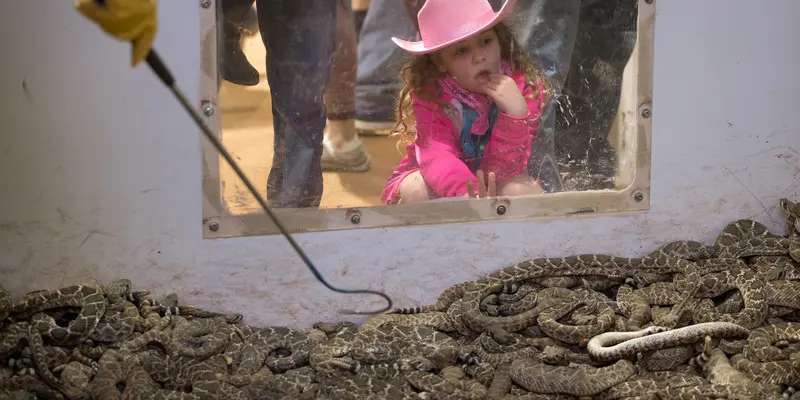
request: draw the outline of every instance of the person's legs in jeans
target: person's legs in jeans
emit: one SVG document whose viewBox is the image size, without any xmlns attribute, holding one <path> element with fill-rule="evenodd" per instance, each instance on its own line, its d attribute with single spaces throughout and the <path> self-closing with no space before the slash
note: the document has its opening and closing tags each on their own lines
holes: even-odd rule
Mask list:
<svg viewBox="0 0 800 400">
<path fill-rule="evenodd" d="M 330 78 L 324 92 L 324 101 L 327 113 L 327 122 L 323 144 L 322 167 L 324 171 L 340 171 L 361 172 L 369 170 L 371 166 L 371 160 L 357 134 L 355 124 L 355 84 L 357 68 L 357 46 L 355 30 L 350 9 L 345 0 L 336 0 L 337 4 L 336 17 L 336 49 L 332 61 Z"/>
<path fill-rule="evenodd" d="M 223 36 L 223 42 L 220 50 L 221 54 L 222 78 L 234 84 L 246 86 L 254 86 L 258 84 L 260 79 L 258 71 L 250 64 L 241 47 L 241 39 L 249 12 L 251 12 L 254 0 L 221 0 L 221 21 Z"/>
<path fill-rule="evenodd" d="M 328 81 L 334 49 L 334 40 L 336 3 L 331 1 L 305 0 L 256 0 L 260 30 L 267 53 L 267 77 L 271 92 L 274 130 L 274 151 L 273 164 L 268 178 L 267 189 L 268 201 L 278 207 L 319 207 L 323 187 L 321 165 L 323 130 L 325 126 L 325 113 L 323 101 L 323 91 Z"/>
<path fill-rule="evenodd" d="M 390 40 L 392 36 L 413 40 L 416 34 L 416 30 L 407 15 L 403 0 L 372 0 L 366 15 L 360 35 L 358 49 L 358 67 L 356 83 L 356 126 L 360 134 L 377 134 L 388 133 L 395 125 L 396 101 L 401 85 L 399 74 L 407 58 L 406 54 Z"/>
</svg>

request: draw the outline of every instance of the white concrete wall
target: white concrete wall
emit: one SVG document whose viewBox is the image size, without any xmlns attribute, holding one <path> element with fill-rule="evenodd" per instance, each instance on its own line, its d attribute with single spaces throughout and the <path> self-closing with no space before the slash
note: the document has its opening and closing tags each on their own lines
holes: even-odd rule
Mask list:
<svg viewBox="0 0 800 400">
<path fill-rule="evenodd" d="M 111 39 L 72 9 L 71 1 L 30 0 L 0 3 L 0 47 L 2 58 L 0 122 L 0 282 L 16 296 L 34 290 L 73 283 L 126 277 L 160 295 L 175 291 L 185 302 L 222 311 L 242 311 L 250 323 L 306 326 L 316 321 L 339 318 L 334 311 L 362 299 L 331 293 L 315 281 L 281 236 L 217 240 L 201 240 L 200 132 L 146 66 L 130 69 L 129 46 Z M 778 232 L 786 232 L 776 204 L 779 197 L 797 198 L 800 185 L 800 86 L 798 79 L 800 1 L 774 0 L 760 4 L 744 0 L 669 0 L 657 4 L 652 189 L 652 211 L 645 213 L 548 221 L 528 221 L 306 234 L 297 238 L 333 284 L 385 289 L 402 307 L 431 302 L 447 286 L 528 258 L 588 252 L 607 252 L 628 256 L 643 255 L 664 242 L 677 239 L 712 240 L 726 223 L 736 218 L 754 218 Z M 157 47 L 189 97 L 197 99 L 199 71 L 198 5 L 196 1 L 160 1 Z"/>
</svg>

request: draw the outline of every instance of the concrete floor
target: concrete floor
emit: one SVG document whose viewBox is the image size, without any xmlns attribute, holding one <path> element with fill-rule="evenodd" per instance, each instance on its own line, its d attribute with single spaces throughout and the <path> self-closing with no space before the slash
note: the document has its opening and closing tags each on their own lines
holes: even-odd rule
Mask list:
<svg viewBox="0 0 800 400">
<path fill-rule="evenodd" d="M 262 82 L 254 87 L 239 86 L 226 82 L 222 83 L 219 100 L 222 125 L 222 141 L 262 195 L 266 198 L 266 184 L 273 157 L 273 126 L 269 88 L 266 82 L 266 53 L 259 35 L 245 38 L 243 47 L 251 64 L 262 74 Z M 397 149 L 398 137 L 361 137 L 372 157 L 372 169 L 363 173 L 329 172 L 323 173 L 324 189 L 321 208 L 380 206 L 380 195 L 385 181 L 403 157 L 404 147 Z M 232 214 L 260 212 L 260 206 L 225 161 L 221 157 L 220 166 L 223 198 Z"/>
</svg>

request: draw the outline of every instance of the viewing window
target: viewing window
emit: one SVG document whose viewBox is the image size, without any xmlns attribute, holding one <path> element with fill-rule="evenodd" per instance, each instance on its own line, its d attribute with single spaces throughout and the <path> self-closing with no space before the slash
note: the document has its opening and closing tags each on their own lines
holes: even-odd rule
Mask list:
<svg viewBox="0 0 800 400">
<path fill-rule="evenodd" d="M 202 0 L 200 110 L 246 174 L 291 232 L 303 232 L 541 217 L 643 210 L 649 208 L 655 3 L 651 0 L 574 1 L 570 0 L 517 1 L 504 19 L 504 1 L 468 0 L 427 0 L 419 11 L 419 1 L 372 0 L 362 24 L 356 24 L 349 1 Z M 208 141 L 202 138 L 204 238 L 278 234 L 277 229 L 242 182 Z M 421 49 L 460 31 L 458 18 L 473 18 L 472 25 L 490 26 L 419 56 L 392 41 L 393 36 Z M 494 192 L 476 198 L 464 193 L 465 178 L 482 176 Z M 436 16 L 447 4 L 458 4 L 464 16 Z M 407 123 L 398 125 L 398 104 L 407 104 L 402 114 Z M 478 12 L 488 5 L 499 15 L 496 26 L 493 13 Z M 489 184 L 488 172 L 493 172 L 494 186 Z M 418 31 L 428 33 L 421 41 Z"/>
</svg>

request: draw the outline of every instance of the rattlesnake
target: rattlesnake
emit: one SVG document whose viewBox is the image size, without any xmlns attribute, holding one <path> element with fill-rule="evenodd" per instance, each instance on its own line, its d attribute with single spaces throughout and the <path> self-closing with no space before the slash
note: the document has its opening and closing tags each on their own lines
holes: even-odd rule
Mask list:
<svg viewBox="0 0 800 400">
<path fill-rule="evenodd" d="M 730 322 L 744 327 L 748 329 L 752 329 L 762 324 L 767 315 L 768 307 L 765 292 L 765 282 L 760 276 L 750 269 L 731 270 L 718 273 L 724 276 L 723 280 L 726 284 L 725 289 L 738 288 L 743 297 L 744 307 L 738 314 L 718 314 L 713 309 L 713 304 L 710 300 L 702 301 L 695 309 L 693 320 L 698 323 L 716 321 Z"/>
<path fill-rule="evenodd" d="M 205 359 L 213 355 L 221 353 L 225 348 L 233 335 L 237 334 L 244 340 L 242 332 L 221 318 L 216 317 L 214 318 L 205 318 L 188 320 L 180 318 L 173 328 L 170 346 L 181 356 L 201 359 Z"/>
<path fill-rule="evenodd" d="M 654 396 L 656 393 L 663 392 L 668 388 L 676 388 L 690 386 L 702 385 L 709 382 L 701 377 L 681 375 L 667 379 L 656 380 L 639 377 L 632 378 L 632 379 L 615 385 L 594 397 L 600 400 L 609 400 L 624 399 L 637 396 L 642 396 L 646 398 Z"/>
<path fill-rule="evenodd" d="M 12 315 L 15 320 L 24 320 L 33 316 L 37 317 L 36 325 L 40 333 L 55 343 L 68 345 L 80 342 L 89 337 L 106 310 L 106 298 L 101 290 L 94 287 L 82 285 L 73 285 L 61 289 L 33 292 L 24 296 L 19 303 L 12 306 Z M 72 307 L 81 308 L 75 319 L 71 321 L 67 327 L 61 327 L 50 317 L 42 311 L 61 307 Z"/>
<path fill-rule="evenodd" d="M 747 339 L 747 343 L 743 349 L 742 355 L 750 360 L 761 362 L 783 360 L 789 359 L 789 356 L 773 345 L 779 341 L 800 342 L 800 323 L 784 322 L 760 327 L 751 331 Z"/>
<path fill-rule="evenodd" d="M 390 363 L 399 359 L 420 356 L 430 361 L 439 368 L 452 364 L 457 356 L 457 346 L 454 340 L 445 334 L 425 325 L 412 326 L 398 325 L 388 323 L 373 329 L 359 330 L 344 347 L 337 349 L 330 356 L 342 356 L 347 355 L 357 364 L 371 364 Z M 357 368 L 354 363 L 353 368 Z"/>
<path fill-rule="evenodd" d="M 576 396 L 594 396 L 605 390 L 625 381 L 635 373 L 633 364 L 626 360 L 620 360 L 610 366 L 598 368 L 582 365 L 571 367 L 552 366 L 529 359 L 517 359 L 512 363 L 510 374 L 513 381 L 527 390 L 535 393 L 552 394 L 568 394 Z"/>
<path fill-rule="evenodd" d="M 136 362 L 126 362 L 122 355 L 116 350 L 110 349 L 105 351 L 98 362 L 99 366 L 99 371 L 89 386 L 93 397 L 99 399 L 123 399 L 145 399 L 152 398 L 158 389 L 157 385 L 153 382 L 142 367 Z"/>
<path fill-rule="evenodd" d="M 761 383 L 787 385 L 795 387 L 800 386 L 800 357 L 789 356 L 772 345 L 778 341 L 800 341 L 800 323 L 780 323 L 759 327 L 751 332 L 741 354 L 734 354 L 730 361 L 735 368 Z"/>
<path fill-rule="evenodd" d="M 67 398 L 74 399 L 90 399 L 88 391 L 79 387 L 74 387 L 62 381 L 53 375 L 47 364 L 46 353 L 41 335 L 36 327 L 26 322 L 18 322 L 11 325 L 4 330 L 0 344 L 0 355 L 4 356 L 20 350 L 20 342 L 26 342 L 30 348 L 32 358 L 38 375 L 46 384 L 64 394 Z"/>
<path fill-rule="evenodd" d="M 705 337 L 703 352 L 697 358 L 697 363 L 702 369 L 703 373 L 711 384 L 723 385 L 734 387 L 737 392 L 760 398 L 772 398 L 776 399 L 780 398 L 780 386 L 776 385 L 761 384 L 750 379 L 744 374 L 733 367 L 724 352 L 720 349 L 713 346 L 711 337 Z"/>
<path fill-rule="evenodd" d="M 703 340 L 705 336 L 718 337 L 726 337 L 747 336 L 748 330 L 740 325 L 724 322 L 709 322 L 670 330 L 667 328 L 656 326 L 649 327 L 635 332 L 607 332 L 593 337 L 587 345 L 587 350 L 592 357 L 601 361 L 606 361 L 622 359 L 632 356 L 637 353 L 694 343 Z"/>
<path fill-rule="evenodd" d="M 603 303 L 597 302 L 593 302 L 588 297 L 578 298 L 577 295 L 573 302 L 560 304 L 543 311 L 539 316 L 537 321 L 540 328 L 547 335 L 562 342 L 573 344 L 579 344 L 589 340 L 593 336 L 610 329 L 615 323 L 615 314 L 612 308 Z M 560 323 L 557 321 L 575 308 L 581 306 L 586 307 L 591 305 L 596 313 L 595 320 L 585 325 L 578 325 L 574 326 Z"/>
<path fill-rule="evenodd" d="M 248 384 L 255 378 L 283 372 L 300 367 L 308 363 L 313 349 L 317 343 L 324 340 L 324 334 L 306 330 L 293 329 L 284 327 L 274 327 L 272 328 L 254 329 L 245 339 L 238 351 L 240 355 L 238 366 L 234 368 L 234 372 L 227 381 L 237 386 L 243 386 Z M 285 357 L 270 358 L 270 354 L 282 349 L 287 350 L 289 355 Z"/>
</svg>

